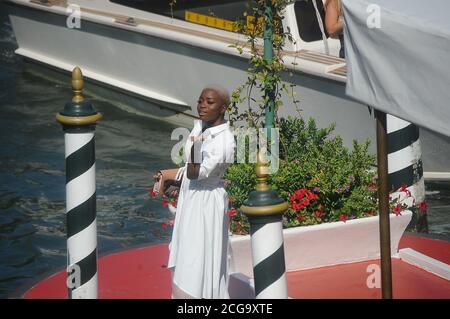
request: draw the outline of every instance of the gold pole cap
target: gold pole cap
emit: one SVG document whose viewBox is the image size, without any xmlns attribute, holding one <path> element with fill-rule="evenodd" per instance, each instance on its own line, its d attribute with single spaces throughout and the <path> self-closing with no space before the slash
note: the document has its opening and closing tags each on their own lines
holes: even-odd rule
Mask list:
<svg viewBox="0 0 450 319">
<path fill-rule="evenodd" d="M 102 114 L 96 111 L 89 101 L 85 100 L 82 94 L 84 83 L 83 77 L 81 69 L 78 66 L 73 69 L 72 74 L 72 80 L 71 82 L 74 95 L 71 102 L 66 103 L 64 110 L 56 115 L 56 120 L 60 123 L 65 126 L 87 126 L 95 124 L 102 119 Z"/>
<path fill-rule="evenodd" d="M 74 95 L 72 99 L 73 102 L 79 103 L 83 101 L 84 101 L 84 97 L 82 95 L 82 91 L 84 86 L 84 82 L 82 73 L 81 69 L 77 66 L 73 69 L 72 74 L 72 88 Z"/>
</svg>

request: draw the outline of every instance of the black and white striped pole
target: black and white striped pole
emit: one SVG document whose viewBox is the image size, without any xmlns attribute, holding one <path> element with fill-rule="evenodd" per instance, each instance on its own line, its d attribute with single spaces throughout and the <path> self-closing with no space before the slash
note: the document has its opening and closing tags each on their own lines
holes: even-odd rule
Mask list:
<svg viewBox="0 0 450 319">
<path fill-rule="evenodd" d="M 96 123 L 103 117 L 92 106 L 89 102 L 85 101 L 82 95 L 83 79 L 80 68 L 76 67 L 72 73 L 72 87 L 74 94 L 72 101 L 66 104 L 64 110 L 56 115 L 56 119 L 63 127 L 65 134 L 66 182 L 66 211 L 67 233 L 67 271 L 68 275 L 67 282 L 69 299 L 96 299 L 98 293 L 97 260 L 96 197 L 95 154 L 94 133 Z"/>
<path fill-rule="evenodd" d="M 426 215 L 421 215 L 421 211 L 414 208 L 415 204 L 419 204 L 425 200 L 425 188 L 423 174 L 422 155 L 419 134 L 419 128 L 415 125 L 391 115 L 387 114 L 388 163 L 388 174 L 389 186 L 392 192 L 391 195 L 393 198 L 400 197 L 402 201 L 414 210 L 415 216 L 414 221 L 416 225 L 414 225 L 418 231 L 427 227 Z M 406 194 L 396 192 L 401 186 L 406 186 L 412 195 L 410 198 L 404 198 Z"/>
<path fill-rule="evenodd" d="M 249 219 L 250 225 L 251 240 L 254 280 L 255 282 L 255 295 L 257 299 L 288 299 L 287 284 L 285 270 L 284 243 L 282 229 L 282 214 L 288 209 L 289 204 L 279 197 L 275 191 L 269 188 L 267 184 L 267 177 L 269 174 L 269 167 L 263 165 L 262 154 L 258 153 L 256 168 L 257 181 L 256 190 L 251 192 L 248 199 L 240 209 L 244 212 Z"/>
<path fill-rule="evenodd" d="M 267 178 L 269 174 L 269 167 L 264 164 L 262 150 L 257 155 L 256 171 L 257 179 L 256 190 L 251 192 L 248 199 L 240 208 L 249 218 L 250 226 L 255 293 L 256 299 L 284 299 L 288 298 L 285 270 L 284 245 L 282 229 L 282 215 L 290 205 L 278 196 L 277 192 L 269 188 L 267 184 Z M 268 146 L 273 142 L 271 133 L 274 126 L 275 100 L 275 78 L 273 69 L 268 68 L 268 83 L 265 84 L 265 127 L 267 131 Z M 264 60 L 269 66 L 273 61 L 273 24 L 275 9 L 271 0 L 265 0 L 264 5 Z"/>
</svg>

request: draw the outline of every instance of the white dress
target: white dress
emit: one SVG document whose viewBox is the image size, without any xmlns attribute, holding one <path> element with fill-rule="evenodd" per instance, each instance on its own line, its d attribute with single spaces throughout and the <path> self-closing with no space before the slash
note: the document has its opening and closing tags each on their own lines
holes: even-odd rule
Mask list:
<svg viewBox="0 0 450 319">
<path fill-rule="evenodd" d="M 203 134 L 206 138 L 203 142 L 200 150 L 202 157 L 198 179 L 193 181 L 187 178 L 185 169 L 178 199 L 177 208 L 169 255 L 168 268 L 173 271 L 172 278 L 173 298 L 206 298 L 210 299 L 223 298 L 229 298 L 228 291 L 228 213 L 228 196 L 224 188 L 223 176 L 229 164 L 234 161 L 235 143 L 233 134 L 230 130 L 228 122 L 214 127 L 206 129 Z M 190 136 L 199 136 L 202 132 L 202 121 L 196 121 Z M 193 143 L 189 137 L 185 147 L 185 162 L 190 156 L 190 151 Z"/>
</svg>

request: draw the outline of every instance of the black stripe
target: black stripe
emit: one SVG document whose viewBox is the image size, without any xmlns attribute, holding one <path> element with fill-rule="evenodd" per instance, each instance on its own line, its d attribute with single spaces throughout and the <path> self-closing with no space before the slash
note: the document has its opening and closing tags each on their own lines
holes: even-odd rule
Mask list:
<svg viewBox="0 0 450 319">
<path fill-rule="evenodd" d="M 423 168 L 421 159 L 417 164 L 411 165 L 403 169 L 389 174 L 388 179 L 391 191 L 395 191 L 399 189 L 402 185 L 406 185 L 407 187 L 411 186 L 416 183 L 422 178 L 423 174 Z"/>
<path fill-rule="evenodd" d="M 409 146 L 415 142 L 419 139 L 419 128 L 415 125 L 411 124 L 397 131 L 388 134 L 388 154 L 390 154 L 405 148 Z"/>
<path fill-rule="evenodd" d="M 63 125 L 63 131 L 67 133 L 75 134 L 88 133 L 94 131 L 96 126 L 95 124 L 91 125 L 85 125 L 81 126 L 71 125 Z"/>
<path fill-rule="evenodd" d="M 285 272 L 285 264 L 284 249 L 283 244 L 274 253 L 254 267 L 255 289 L 255 296 L 256 296 L 269 286 L 280 278 Z"/>
<path fill-rule="evenodd" d="M 247 215 L 249 220 L 250 226 L 250 234 L 253 235 L 257 231 L 267 224 L 276 222 L 280 222 L 282 219 L 282 214 L 274 214 L 276 215 L 260 216 L 253 216 Z"/>
<path fill-rule="evenodd" d="M 67 212 L 67 218 L 66 216 L 67 224 L 67 239 L 74 235 L 86 228 L 95 220 L 96 216 L 96 191 L 90 198 L 76 207 Z"/>
<path fill-rule="evenodd" d="M 76 264 L 77 265 L 79 266 L 80 270 L 80 286 L 81 286 L 88 282 L 97 272 L 97 248 L 95 248 L 90 254 Z M 69 293 L 71 297 L 71 291 L 79 287 L 75 287 L 73 288 L 69 288 Z"/>
<path fill-rule="evenodd" d="M 88 170 L 95 162 L 95 141 L 93 137 L 88 143 L 84 145 L 79 149 L 67 157 L 66 162 L 66 183 L 68 183 L 75 178 L 79 176 Z"/>
</svg>

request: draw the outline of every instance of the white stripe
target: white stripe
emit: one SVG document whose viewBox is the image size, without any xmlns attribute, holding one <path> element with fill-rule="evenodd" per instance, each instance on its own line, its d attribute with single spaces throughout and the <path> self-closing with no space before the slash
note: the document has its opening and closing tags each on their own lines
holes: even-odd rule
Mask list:
<svg viewBox="0 0 450 319">
<path fill-rule="evenodd" d="M 423 176 L 420 180 L 411 187 L 411 193 L 412 195 L 415 199 L 415 204 L 417 205 L 424 201 L 425 201 L 425 182 L 424 184 L 425 179 Z"/>
<path fill-rule="evenodd" d="M 93 252 L 97 245 L 97 231 L 96 218 L 88 227 L 67 239 L 67 247 L 70 260 L 68 261 L 69 265 L 75 264 L 83 259 Z"/>
<path fill-rule="evenodd" d="M 409 146 L 388 155 L 388 173 L 396 172 L 409 166 L 418 163 L 421 158 L 422 153 L 421 150 L 420 140 L 418 140 Z"/>
<path fill-rule="evenodd" d="M 386 127 L 387 131 L 388 134 L 402 129 L 403 128 L 404 128 L 411 124 L 411 123 L 398 118 L 389 114 L 387 114 L 387 120 L 386 124 L 387 128 Z"/>
<path fill-rule="evenodd" d="M 279 249 L 283 242 L 282 231 L 282 225 L 281 221 L 279 222 L 269 223 L 264 226 L 254 233 L 251 237 L 253 264 L 255 266 Z"/>
<path fill-rule="evenodd" d="M 262 291 L 256 296 L 256 299 L 287 299 L 288 295 L 287 282 L 285 274 L 283 274 L 279 279 Z"/>
<path fill-rule="evenodd" d="M 70 210 L 84 202 L 88 199 L 94 194 L 96 190 L 95 179 L 95 162 L 88 171 L 84 173 L 78 177 L 70 181 L 66 186 L 66 212 L 70 211 Z"/>
<path fill-rule="evenodd" d="M 77 150 L 79 149 L 92 140 L 94 136 L 94 135 L 93 131 L 89 133 L 83 133 L 77 134 L 65 133 L 65 158 L 66 158 Z"/>
<path fill-rule="evenodd" d="M 90 280 L 83 285 L 77 288 L 72 291 L 72 299 L 97 299 L 98 295 L 98 277 L 97 272 Z"/>
</svg>

